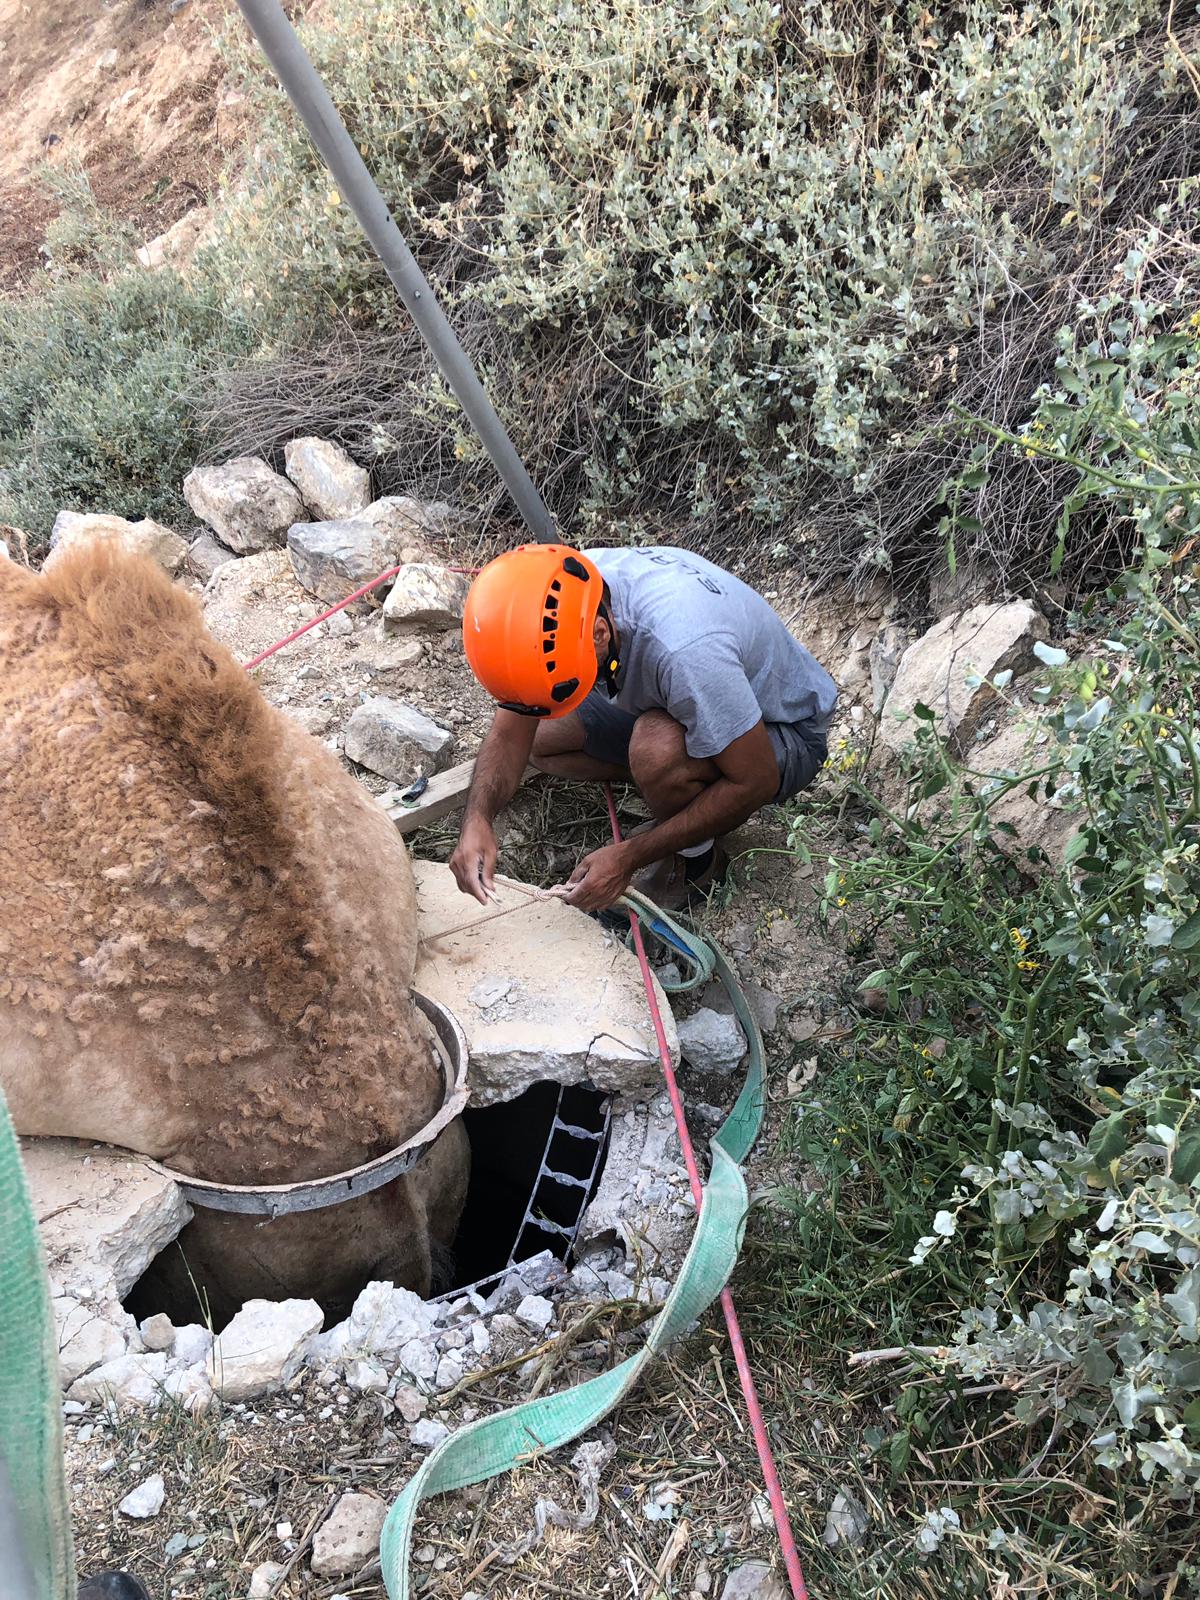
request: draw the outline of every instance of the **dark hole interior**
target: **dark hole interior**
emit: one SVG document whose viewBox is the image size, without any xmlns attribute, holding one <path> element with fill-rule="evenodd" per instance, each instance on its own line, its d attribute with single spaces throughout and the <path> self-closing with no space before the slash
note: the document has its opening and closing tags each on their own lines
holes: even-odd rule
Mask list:
<svg viewBox="0 0 1200 1600">
<path fill-rule="evenodd" d="M 538 1223 L 538 1217 L 572 1230 L 594 1189 L 537 1177 L 544 1152 L 551 1171 L 582 1180 L 589 1179 L 598 1144 L 559 1131 L 549 1140 L 557 1108 L 560 1122 L 597 1133 L 604 1129 L 606 1097 L 589 1087 L 564 1088 L 560 1105 L 558 1084 L 537 1083 L 514 1101 L 466 1111 L 463 1120 L 471 1144 L 472 1166 L 467 1199 L 454 1248 L 449 1281 L 435 1285 L 435 1292 L 470 1285 L 501 1274 L 511 1255 L 519 1262 L 548 1249 L 564 1260 L 570 1249 L 569 1238 Z M 164 1311 L 178 1325 L 207 1320 L 204 1286 L 194 1283 L 185 1268 L 189 1228 L 184 1228 L 177 1241 L 161 1252 L 126 1296 L 123 1307 L 139 1320 Z M 324 1306 L 327 1325 L 347 1315 L 348 1306 Z M 535 1201 L 531 1223 L 521 1228 L 532 1195 Z M 217 1313 L 212 1321 L 219 1329 L 229 1318 Z"/>
</svg>

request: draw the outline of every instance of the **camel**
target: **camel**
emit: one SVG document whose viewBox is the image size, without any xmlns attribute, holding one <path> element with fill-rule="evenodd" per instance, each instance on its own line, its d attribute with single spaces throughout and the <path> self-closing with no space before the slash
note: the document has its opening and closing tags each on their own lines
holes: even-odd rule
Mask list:
<svg viewBox="0 0 1200 1600">
<path fill-rule="evenodd" d="M 197 603 L 150 562 L 103 543 L 64 550 L 38 574 L 0 557 L 0 1080 L 20 1135 L 68 1135 L 127 1147 L 186 1174 L 224 1184 L 290 1183 L 343 1171 L 391 1150 L 427 1124 L 442 1103 L 442 1082 L 426 1023 L 410 997 L 417 947 L 415 891 L 407 853 L 392 824 L 330 752 L 267 701 L 232 656 L 206 633 Z M 188 1232 L 188 1268 L 224 1316 L 248 1297 L 313 1297 L 337 1312 L 370 1277 L 428 1293 L 438 1257 L 449 1248 L 464 1203 L 469 1155 L 459 1120 L 450 1124 L 408 1175 L 340 1206 L 270 1221 L 200 1210 Z"/>
</svg>

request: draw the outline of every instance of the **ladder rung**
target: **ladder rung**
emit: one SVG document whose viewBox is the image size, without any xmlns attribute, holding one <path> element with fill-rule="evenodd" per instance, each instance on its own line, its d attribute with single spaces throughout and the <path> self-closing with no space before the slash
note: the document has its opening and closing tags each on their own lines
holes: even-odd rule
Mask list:
<svg viewBox="0 0 1200 1600">
<path fill-rule="evenodd" d="M 569 1124 L 556 1117 L 552 1127 L 551 1137 L 558 1132 L 563 1132 L 572 1137 L 594 1142 L 603 1139 L 603 1130 L 595 1131 Z"/>
<path fill-rule="evenodd" d="M 590 1187 L 592 1177 L 582 1178 L 559 1172 L 549 1168 L 543 1164 L 538 1173 L 538 1182 L 544 1177 L 563 1185 L 586 1189 Z"/>
</svg>

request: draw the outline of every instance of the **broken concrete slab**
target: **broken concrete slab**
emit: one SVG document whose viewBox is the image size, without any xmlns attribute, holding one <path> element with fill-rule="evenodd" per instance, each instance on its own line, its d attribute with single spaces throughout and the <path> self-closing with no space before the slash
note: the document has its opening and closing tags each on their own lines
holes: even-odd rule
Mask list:
<svg viewBox="0 0 1200 1600">
<path fill-rule="evenodd" d="M 156 1255 L 177 1237 L 193 1214 L 176 1183 L 153 1170 L 143 1159 L 114 1147 L 67 1139 L 29 1138 L 22 1141 L 23 1162 L 55 1291 L 98 1306 L 122 1301 Z"/>
<path fill-rule="evenodd" d="M 285 447 L 285 471 L 308 507 L 318 518 L 329 520 L 354 516 L 370 503 L 369 472 L 355 463 L 345 450 L 333 442 L 314 436 L 306 436 L 290 441 Z"/>
<path fill-rule="evenodd" d="M 472 1102 L 480 1106 L 514 1098 L 539 1080 L 570 1084 L 589 1082 L 602 1091 L 634 1094 L 657 1085 L 660 1072 L 657 1047 L 636 957 L 594 919 L 556 899 L 536 900 L 498 879 L 496 901 L 486 908 L 460 891 L 448 867 L 438 863 L 414 861 L 421 943 L 414 987 L 450 1008 L 467 1034 Z M 513 982 L 500 1002 L 481 1008 L 468 998 L 474 990 L 488 993 L 497 982 Z M 660 987 L 658 997 L 671 1050 L 679 1044 L 669 1005 Z M 493 913 L 503 909 L 511 913 L 496 920 Z M 459 929 L 440 938 L 441 930 Z"/>
<path fill-rule="evenodd" d="M 58 1296 L 52 1303 L 56 1323 L 61 1384 L 65 1390 L 87 1372 L 118 1359 L 126 1353 L 128 1327 L 124 1324 L 133 1322 L 109 1303 L 102 1312 L 95 1305 L 82 1303 L 70 1296 Z"/>
<path fill-rule="evenodd" d="M 696 1215 L 669 1098 L 661 1093 L 647 1103 L 621 1103 L 615 1108 L 610 1127 L 609 1150 L 596 1193 L 583 1215 L 578 1236 L 578 1251 L 581 1262 L 595 1249 L 618 1240 L 634 1260 L 644 1261 L 649 1271 L 660 1262 L 673 1266 L 682 1258 L 694 1228 Z M 647 1247 L 658 1255 L 647 1260 Z"/>
<path fill-rule="evenodd" d="M 103 1364 L 82 1376 L 71 1386 L 70 1395 L 73 1400 L 110 1404 L 114 1407 L 129 1406 L 153 1407 L 161 1400 L 166 1373 L 167 1357 L 163 1352 L 151 1353 L 128 1353 Z"/>
</svg>

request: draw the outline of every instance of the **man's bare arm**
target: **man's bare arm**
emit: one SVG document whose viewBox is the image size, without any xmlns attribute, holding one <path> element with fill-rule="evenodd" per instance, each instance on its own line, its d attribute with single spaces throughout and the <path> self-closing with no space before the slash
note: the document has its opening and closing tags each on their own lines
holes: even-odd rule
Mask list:
<svg viewBox="0 0 1200 1600">
<path fill-rule="evenodd" d="M 477 755 L 459 840 L 449 864 L 460 889 L 485 903 L 493 891 L 497 848 L 493 824 L 496 816 L 516 793 L 529 760 L 537 727 L 536 720 L 498 709 Z"/>
</svg>

